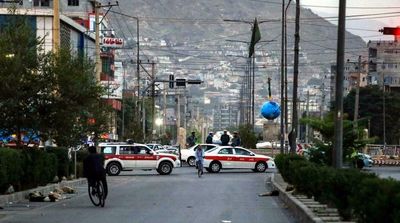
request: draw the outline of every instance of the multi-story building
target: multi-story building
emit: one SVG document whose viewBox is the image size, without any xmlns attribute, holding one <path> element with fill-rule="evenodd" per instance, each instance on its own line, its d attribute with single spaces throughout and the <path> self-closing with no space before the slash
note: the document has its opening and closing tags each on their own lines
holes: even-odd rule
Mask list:
<svg viewBox="0 0 400 223">
<path fill-rule="evenodd" d="M 349 59 L 345 62 L 344 69 L 343 95 L 345 96 L 353 89 L 357 87 L 364 87 L 368 85 L 368 81 L 367 77 L 368 73 L 368 62 L 359 58 L 360 61 L 350 61 Z M 332 103 L 335 101 L 336 93 L 336 77 L 337 73 L 336 64 L 332 64 L 331 67 L 330 90 L 330 100 Z"/>
<path fill-rule="evenodd" d="M 218 104 L 214 107 L 213 122 L 213 129 L 216 131 L 220 131 L 229 127 L 238 125 L 238 108 L 239 107 L 234 104 Z"/>
<path fill-rule="evenodd" d="M 367 80 L 369 85 L 385 86 L 386 89 L 391 90 L 400 89 L 400 36 L 395 37 L 394 41 L 368 41 L 369 61 L 369 69 L 368 76 Z"/>
</svg>

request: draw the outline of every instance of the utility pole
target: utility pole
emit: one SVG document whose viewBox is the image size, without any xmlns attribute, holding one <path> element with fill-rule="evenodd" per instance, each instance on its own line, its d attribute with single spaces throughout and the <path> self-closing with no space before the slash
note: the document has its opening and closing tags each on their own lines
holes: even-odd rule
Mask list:
<svg viewBox="0 0 400 223">
<path fill-rule="evenodd" d="M 284 135 L 285 131 L 284 126 L 284 111 L 285 113 L 284 104 L 284 87 L 285 89 L 284 80 L 284 46 L 285 26 L 284 28 L 285 20 L 285 0 L 282 0 L 282 21 L 281 40 L 281 106 L 280 125 L 280 153 L 283 154 L 284 152 L 284 140 L 285 142 Z"/>
<path fill-rule="evenodd" d="M 152 67 L 152 71 L 151 74 L 152 82 L 153 82 L 151 91 L 152 101 L 152 132 L 154 132 L 155 128 L 155 95 L 156 97 L 155 92 L 155 84 L 154 79 L 155 81 L 155 63 L 153 62 L 151 63 Z"/>
<path fill-rule="evenodd" d="M 140 49 L 139 34 L 139 18 L 137 17 L 135 17 L 137 24 L 137 54 L 136 52 L 137 59 L 136 63 L 137 77 L 137 89 L 138 97 L 138 101 L 140 101 L 140 62 L 139 53 Z"/>
<path fill-rule="evenodd" d="M 254 113 L 255 103 L 255 56 L 253 53 L 253 57 L 252 59 L 253 63 L 252 80 L 252 86 L 251 99 L 251 103 L 252 103 L 251 107 L 252 127 L 253 131 L 255 131 L 255 117 Z"/>
<path fill-rule="evenodd" d="M 284 85 L 285 93 L 284 91 L 285 96 L 284 97 L 284 110 L 285 128 L 285 151 L 288 151 L 287 138 L 289 128 L 288 121 L 288 90 L 287 71 L 287 46 L 287 11 L 290 5 L 292 0 L 289 0 L 289 1 L 285 9 L 285 13 L 284 32 L 284 49 L 285 53 L 284 64 Z"/>
<path fill-rule="evenodd" d="M 382 77 L 383 95 L 382 93 L 383 101 L 383 115 L 382 113 L 383 119 L 383 144 L 385 150 L 386 148 L 386 103 L 385 90 L 386 92 L 385 85 L 385 78 L 384 71 Z"/>
<path fill-rule="evenodd" d="M 180 134 L 179 136 L 180 132 L 181 123 L 180 106 L 181 108 L 180 101 L 180 93 L 179 95 L 177 91 L 175 92 L 177 92 L 176 96 L 177 108 L 177 121 L 176 119 L 177 127 L 177 144 L 180 144 Z"/>
<path fill-rule="evenodd" d="M 101 65 L 100 50 L 100 29 L 99 14 L 100 2 L 99 4 L 96 0 L 94 1 L 95 19 L 95 51 L 96 49 L 95 56 L 95 64 L 96 76 L 96 80 L 99 81 L 101 80 L 100 75 L 101 77 L 102 63 Z"/>
<path fill-rule="evenodd" d="M 306 118 L 309 118 L 309 103 L 310 99 L 309 90 L 307 92 L 306 110 Z M 306 123 L 305 136 L 305 143 L 308 143 L 309 137 L 309 125 L 310 124 Z"/>
<path fill-rule="evenodd" d="M 333 158 L 333 166 L 338 169 L 342 167 L 343 160 L 342 156 L 343 152 L 343 91 L 344 69 L 344 65 L 345 61 L 344 57 L 345 45 L 345 27 L 346 5 L 346 0 L 340 0 L 339 5 L 339 15 L 338 30 L 337 53 L 337 67 L 336 86 L 335 115 L 335 135 L 334 148 L 332 156 Z"/>
<path fill-rule="evenodd" d="M 167 133 L 166 132 L 166 114 L 167 98 L 166 94 L 167 92 L 167 86 L 169 86 L 165 83 L 164 82 L 163 89 L 163 102 L 164 100 L 163 107 L 163 134 Z"/>
<path fill-rule="evenodd" d="M 53 38 L 53 51 L 56 52 L 60 47 L 60 25 L 59 6 L 59 0 L 54 0 L 53 3 L 53 34 L 52 32 Z"/>
<path fill-rule="evenodd" d="M 357 122 L 358 122 L 359 104 L 359 95 L 361 75 L 362 74 L 361 67 L 361 54 L 358 59 L 358 74 L 356 84 L 355 104 L 354 111 L 354 125 L 353 123 L 354 131 L 357 133 L 358 124 Z M 358 134 L 357 134 L 357 138 L 358 138 Z"/>
<path fill-rule="evenodd" d="M 100 25 L 105 16 L 113 6 L 118 6 L 118 2 L 115 3 L 117 4 L 113 4 L 109 3 L 105 5 L 103 5 L 96 0 L 90 0 L 93 5 L 95 12 L 95 57 L 95 62 L 96 80 L 100 82 L 101 77 L 102 65 L 100 55 Z M 104 7 L 108 7 L 108 9 L 104 16 L 103 17 L 101 21 L 99 18 L 99 9 Z"/>
<path fill-rule="evenodd" d="M 300 31 L 299 33 L 300 27 L 300 0 L 296 0 L 296 13 L 295 34 L 294 62 L 293 83 L 292 114 L 292 128 L 289 138 L 290 136 L 290 152 L 292 153 L 296 153 L 296 141 L 298 129 L 298 120 L 297 103 L 298 97 L 297 99 L 298 83 L 298 75 L 299 69 L 298 71 L 299 59 L 299 51 Z"/>
</svg>

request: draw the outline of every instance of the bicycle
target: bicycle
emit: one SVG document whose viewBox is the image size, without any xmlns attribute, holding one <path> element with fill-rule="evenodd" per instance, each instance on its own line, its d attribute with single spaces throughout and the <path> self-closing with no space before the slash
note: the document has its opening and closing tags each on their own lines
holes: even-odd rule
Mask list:
<svg viewBox="0 0 400 223">
<path fill-rule="evenodd" d="M 199 179 L 201 176 L 202 174 L 203 176 L 203 163 L 199 160 L 200 161 L 196 161 L 196 166 L 198 170 L 197 172 Z"/>
<path fill-rule="evenodd" d="M 104 207 L 105 203 L 105 198 L 104 187 L 103 183 L 99 180 L 94 181 L 94 185 L 88 184 L 88 191 L 91 202 L 96 206 L 99 206 Z"/>
</svg>

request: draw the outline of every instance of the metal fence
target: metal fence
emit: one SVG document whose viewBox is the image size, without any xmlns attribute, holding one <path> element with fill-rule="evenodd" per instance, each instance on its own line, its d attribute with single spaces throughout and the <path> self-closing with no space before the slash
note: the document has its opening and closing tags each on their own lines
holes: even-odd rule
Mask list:
<svg viewBox="0 0 400 223">
<path fill-rule="evenodd" d="M 372 156 L 400 156 L 400 145 L 386 145 L 386 146 L 378 144 L 367 144 L 364 152 Z"/>
</svg>

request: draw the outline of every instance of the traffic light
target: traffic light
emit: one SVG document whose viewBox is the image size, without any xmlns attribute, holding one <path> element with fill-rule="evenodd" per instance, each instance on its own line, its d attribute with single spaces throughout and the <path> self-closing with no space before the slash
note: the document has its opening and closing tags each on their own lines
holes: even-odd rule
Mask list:
<svg viewBox="0 0 400 223">
<path fill-rule="evenodd" d="M 174 88 L 174 75 L 172 74 L 170 75 L 169 76 L 169 88 Z"/>
<path fill-rule="evenodd" d="M 176 84 L 177 88 L 179 86 L 185 87 L 186 85 L 186 79 L 176 79 Z"/>
<path fill-rule="evenodd" d="M 385 27 L 382 29 L 378 31 L 382 32 L 385 35 L 391 35 L 400 36 L 400 27 Z"/>
</svg>

